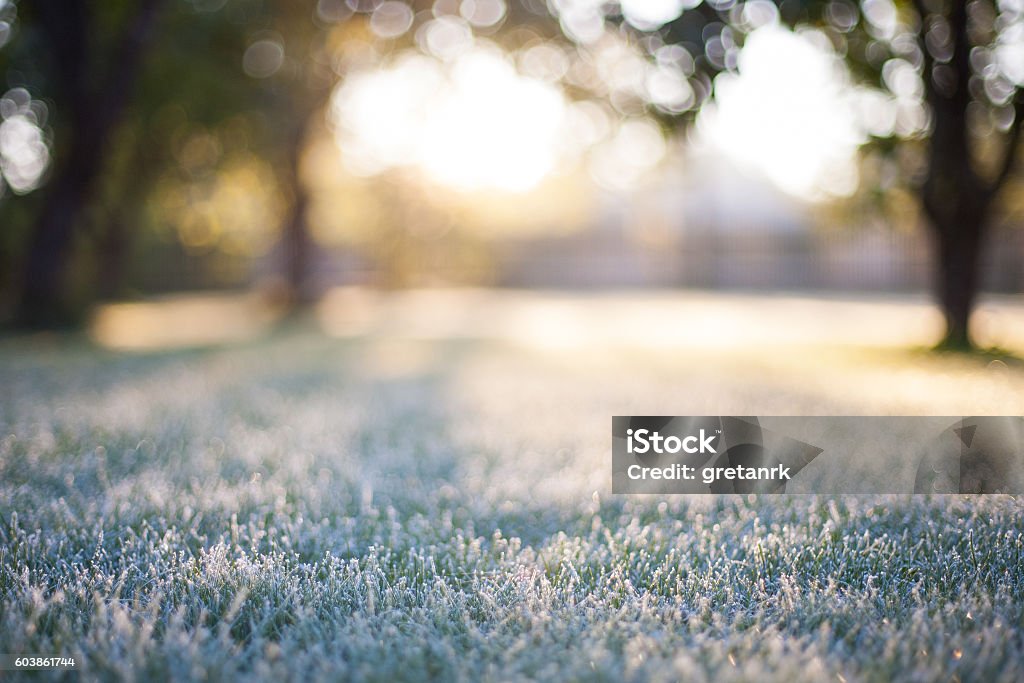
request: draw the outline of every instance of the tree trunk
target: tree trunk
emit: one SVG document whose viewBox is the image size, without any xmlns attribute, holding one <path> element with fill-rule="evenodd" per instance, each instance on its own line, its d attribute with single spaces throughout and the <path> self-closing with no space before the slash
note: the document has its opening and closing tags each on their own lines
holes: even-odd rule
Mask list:
<svg viewBox="0 0 1024 683">
<path fill-rule="evenodd" d="M 100 152 L 90 144 L 73 144 L 69 152 L 69 157 L 47 194 L 47 200 L 38 218 L 29 246 L 16 318 L 20 325 L 31 328 L 50 327 L 73 321 L 72 311 L 64 295 L 64 276 L 69 258 L 77 221 L 79 221 L 98 174 Z"/>
<path fill-rule="evenodd" d="M 68 117 L 66 154 L 57 169 L 30 242 L 16 314 L 16 323 L 28 327 L 48 327 L 74 321 L 64 291 L 64 278 L 78 224 L 91 198 L 103 165 L 103 154 L 111 132 L 121 119 L 140 67 L 145 47 L 163 0 L 139 0 L 136 12 L 127 22 L 119 44 L 112 51 L 109 70 L 96 88 L 87 88 L 94 76 L 89 68 L 95 47 L 91 44 L 93 19 L 89 3 L 52 0 L 37 3 L 40 24 L 54 46 L 55 76 L 61 98 L 57 105 L 66 107 Z"/>
<path fill-rule="evenodd" d="M 51 192 L 49 202 L 44 210 L 44 215 L 38 220 L 29 249 L 16 316 L 17 324 L 29 328 L 52 327 L 68 320 L 71 315 L 62 302 L 63 283 L 61 275 L 64 270 L 71 226 L 78 213 L 79 201 L 66 190 Z"/>
<path fill-rule="evenodd" d="M 974 346 L 969 327 L 970 316 L 976 301 L 980 283 L 980 259 L 985 231 L 984 215 L 972 217 L 977 227 L 970 226 L 942 225 L 935 220 L 936 280 L 935 286 L 938 302 L 945 319 L 946 331 L 937 348 L 955 350 L 970 350 Z"/>
<path fill-rule="evenodd" d="M 968 86 L 972 74 L 969 58 L 971 45 L 968 33 L 968 15 L 966 3 L 953 3 L 951 9 L 938 15 L 949 27 L 953 50 L 947 64 L 938 64 L 926 39 L 929 11 L 922 0 L 916 1 L 922 27 L 918 36 L 924 62 L 923 77 L 927 102 L 931 108 L 933 128 L 929 142 L 929 158 L 927 175 L 919 191 L 923 207 L 930 222 L 935 242 L 935 294 L 946 321 L 946 331 L 938 348 L 969 350 L 973 347 L 969 329 L 969 318 L 977 297 L 979 282 L 979 259 L 993 194 L 991 186 L 974 171 L 967 111 L 971 102 Z M 946 70 L 941 86 L 935 72 L 940 67 Z"/>
<path fill-rule="evenodd" d="M 292 200 L 282 228 L 282 243 L 284 255 L 284 273 L 289 291 L 288 298 L 290 307 L 300 307 L 310 302 L 312 295 L 309 285 L 309 274 L 311 242 L 308 232 L 308 214 L 309 196 L 301 178 L 301 160 L 309 123 L 305 122 L 293 135 L 288 161 L 290 166 L 287 176 Z"/>
<path fill-rule="evenodd" d="M 318 101 L 308 108 L 300 107 L 295 115 L 296 123 L 289 135 L 284 178 L 285 188 L 291 200 L 283 221 L 280 234 L 281 268 L 286 288 L 285 304 L 291 312 L 297 312 L 312 302 L 315 296 L 310 279 L 314 244 L 309 232 L 308 218 L 310 195 L 301 178 L 303 153 L 312 128 L 316 126 L 316 117 L 320 110 Z"/>
<path fill-rule="evenodd" d="M 130 232 L 128 226 L 131 218 L 126 211 L 118 210 L 108 217 L 106 229 L 100 238 L 97 257 L 97 291 L 101 299 L 112 300 L 121 295 L 124 284 L 125 268 L 130 245 Z"/>
</svg>

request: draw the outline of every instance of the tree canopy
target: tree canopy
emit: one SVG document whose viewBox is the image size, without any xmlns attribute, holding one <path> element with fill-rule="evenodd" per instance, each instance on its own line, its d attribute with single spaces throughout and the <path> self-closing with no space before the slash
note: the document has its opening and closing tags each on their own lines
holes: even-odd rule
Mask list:
<svg viewBox="0 0 1024 683">
<path fill-rule="evenodd" d="M 569 97 L 601 100 L 623 117 L 652 116 L 669 132 L 688 128 L 728 75 L 740 69 L 743 44 L 765 27 L 783 26 L 807 36 L 835 56 L 858 92 L 857 117 L 870 149 L 919 197 L 934 242 L 935 294 L 947 320 L 946 346 L 970 346 L 968 319 L 977 295 L 981 254 L 1002 190 L 1014 175 L 1024 109 L 1024 6 L 1014 0 L 943 1 L 847 0 L 517 0 L 324 0 L 300 2 L 261 0 L 123 0 L 107 3 L 8 0 L 0 5 L 0 69 L 6 78 L 0 157 L 6 197 L 0 200 L 10 228 L 0 240 L 7 292 L 18 291 L 16 311 L 24 324 L 48 324 L 67 316 L 69 281 L 76 281 L 76 252 L 94 253 L 89 267 L 109 284 L 98 289 L 113 296 L 130 246 L 161 224 L 196 245 L 216 239 L 243 251 L 246 240 L 281 240 L 285 277 L 296 300 L 301 300 L 309 266 L 308 195 L 301 177 L 302 150 L 352 64 L 384 61 L 407 48 L 433 52 L 456 33 L 467 32 L 518 54 L 535 47 L 533 68 L 557 72 L 552 78 Z M 224 210 L 211 196 L 256 195 L 252 216 Z M 264 236 L 233 236 L 231 225 L 263 222 Z M 178 208 L 208 206 L 207 214 Z"/>
</svg>

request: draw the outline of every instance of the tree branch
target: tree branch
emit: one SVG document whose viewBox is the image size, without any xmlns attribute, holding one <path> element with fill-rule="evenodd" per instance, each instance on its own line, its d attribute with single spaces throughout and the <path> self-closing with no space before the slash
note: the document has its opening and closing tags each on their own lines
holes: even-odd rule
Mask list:
<svg viewBox="0 0 1024 683">
<path fill-rule="evenodd" d="M 90 76 L 89 69 L 90 45 L 93 17 L 88 4 L 84 2 L 70 2 L 59 0 L 40 0 L 30 7 L 36 14 L 41 31 L 52 48 L 49 58 L 58 99 L 66 98 L 72 107 L 88 107 Z"/>
<path fill-rule="evenodd" d="M 913 0 L 913 4 L 918 14 L 921 25 L 917 33 L 919 48 L 922 54 L 923 63 L 922 72 L 922 79 L 925 89 L 926 101 L 934 106 L 938 98 L 938 93 L 935 88 L 932 76 L 934 69 L 934 58 L 929 51 L 925 38 L 927 31 L 925 25 L 930 14 L 923 0 Z"/>
<path fill-rule="evenodd" d="M 113 125 L 120 116 L 121 111 L 128 100 L 141 64 L 144 48 L 155 25 L 157 16 L 164 0 L 139 0 L 138 9 L 125 28 L 121 40 L 112 52 L 111 66 L 98 91 L 96 106 L 101 108 L 100 130 Z"/>
</svg>

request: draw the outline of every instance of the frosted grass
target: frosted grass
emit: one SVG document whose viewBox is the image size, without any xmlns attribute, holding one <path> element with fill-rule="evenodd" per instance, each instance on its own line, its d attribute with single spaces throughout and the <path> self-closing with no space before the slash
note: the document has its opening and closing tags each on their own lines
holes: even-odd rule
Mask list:
<svg viewBox="0 0 1024 683">
<path fill-rule="evenodd" d="M 539 350 L 496 340 L 416 339 L 394 333 L 336 339 L 294 330 L 247 346 L 121 356 L 73 342 L 4 341 L 0 359 L 0 652 L 74 654 L 85 679 L 450 681 L 586 680 L 743 681 L 1024 680 L 1024 544 L 1021 503 L 1009 497 L 631 497 L 610 495 L 610 414 L 959 414 L 1024 412 L 1021 369 L 882 349 L 655 350 L 602 347 Z"/>
</svg>

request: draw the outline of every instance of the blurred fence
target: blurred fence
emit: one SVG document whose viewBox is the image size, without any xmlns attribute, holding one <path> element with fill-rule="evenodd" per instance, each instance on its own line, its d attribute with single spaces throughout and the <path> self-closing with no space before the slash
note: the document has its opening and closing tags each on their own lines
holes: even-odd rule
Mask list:
<svg viewBox="0 0 1024 683">
<path fill-rule="evenodd" d="M 499 284 L 521 287 L 659 287 L 810 289 L 876 291 L 915 291 L 928 289 L 931 276 L 930 246 L 924 231 L 915 233 L 870 231 L 790 232 L 784 234 L 707 232 L 681 235 L 656 246 L 635 241 L 624 231 L 602 230 L 558 238 L 511 244 L 497 254 Z M 984 258 L 984 289 L 998 292 L 1019 292 L 1024 290 L 1024 230 L 1004 230 L 993 234 Z"/>
<path fill-rule="evenodd" d="M 906 232 L 793 230 L 782 232 L 679 231 L 652 242 L 628 227 L 606 225 L 566 235 L 495 240 L 483 246 L 488 253 L 487 270 L 468 271 L 454 262 L 425 254 L 409 267 L 419 272 L 405 284 L 420 285 L 448 284 L 489 285 L 520 288 L 600 289 L 657 287 L 664 288 L 887 291 L 896 292 L 928 290 L 931 276 L 930 249 L 925 231 Z M 173 249 L 162 257 L 137 262 L 133 290 L 154 293 L 194 289 L 228 289 L 264 283 L 281 273 L 282 253 L 275 249 L 257 259 L 217 254 L 195 257 Z M 340 285 L 388 285 L 385 266 L 374 261 L 373 255 L 354 248 L 318 248 L 310 263 L 310 282 L 318 292 Z M 1024 291 L 1024 230 L 1005 229 L 993 233 L 984 257 L 983 284 L 986 291 L 1011 293 Z"/>
</svg>

